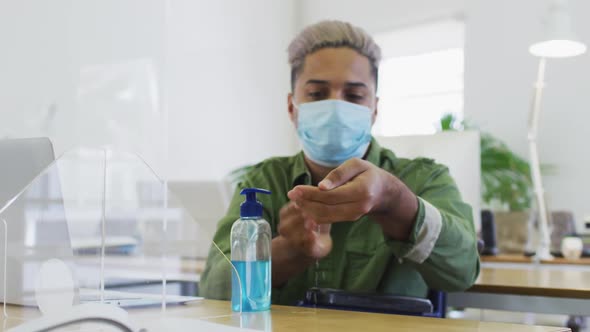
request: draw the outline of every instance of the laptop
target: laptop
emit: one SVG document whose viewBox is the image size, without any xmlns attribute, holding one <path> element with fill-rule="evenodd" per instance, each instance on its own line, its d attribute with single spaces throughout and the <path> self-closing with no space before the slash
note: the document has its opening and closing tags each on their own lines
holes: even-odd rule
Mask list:
<svg viewBox="0 0 590 332">
<path fill-rule="evenodd" d="M 36 306 L 34 293 L 37 273 L 42 263 L 48 259 L 58 258 L 76 271 L 74 255 L 83 254 L 84 249 L 99 249 L 101 241 L 74 241 L 70 236 L 60 182 L 59 167 L 50 166 L 55 159 L 53 147 L 49 138 L 0 139 L 0 207 L 0 272 L 0 301 L 10 304 Z M 81 285 L 76 285 L 75 292 L 80 303 L 104 301 L 103 302 L 127 307 L 157 305 L 162 304 L 161 295 L 106 290 L 101 297 L 96 288 L 88 289 Z M 120 237 L 107 238 L 107 251 L 120 249 L 119 253 L 130 252 L 129 248 L 137 243 L 137 239 Z M 166 295 L 166 304 L 179 304 L 203 299 L 199 297 L 174 295 Z M 41 218 L 51 215 L 51 221 L 36 222 Z M 148 280 L 137 280 L 137 285 L 143 283 L 148 284 Z M 6 281 L 3 271 L 6 264 Z M 76 276 L 81 279 L 91 276 Z M 7 233 L 3 222 L 9 228 Z M 149 280 L 149 284 L 154 284 L 154 280 Z M 8 242 L 3 245 L 6 237 Z"/>
</svg>

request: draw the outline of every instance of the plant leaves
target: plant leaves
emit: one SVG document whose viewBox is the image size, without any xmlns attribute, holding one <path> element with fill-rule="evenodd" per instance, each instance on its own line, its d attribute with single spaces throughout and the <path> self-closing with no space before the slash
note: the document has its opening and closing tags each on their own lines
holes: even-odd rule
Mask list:
<svg viewBox="0 0 590 332">
<path fill-rule="evenodd" d="M 480 131 L 481 167 L 481 190 L 482 200 L 487 203 L 497 201 L 508 206 L 511 211 L 521 211 L 530 208 L 532 196 L 532 184 L 530 176 L 530 167 L 528 161 L 522 158 L 512 151 L 505 143 L 488 133 Z M 456 117 L 452 114 L 446 114 L 441 118 L 440 125 L 442 131 L 455 130 Z M 464 123 L 461 125 L 465 129 L 472 129 L 474 126 Z"/>
</svg>

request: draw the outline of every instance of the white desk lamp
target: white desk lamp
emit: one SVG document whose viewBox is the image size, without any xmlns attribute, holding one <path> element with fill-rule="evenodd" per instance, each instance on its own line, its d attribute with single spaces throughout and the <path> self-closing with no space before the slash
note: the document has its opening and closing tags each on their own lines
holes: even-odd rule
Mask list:
<svg viewBox="0 0 590 332">
<path fill-rule="evenodd" d="M 587 46 L 578 40 L 572 30 L 567 0 L 553 0 L 549 8 L 545 22 L 546 26 L 545 39 L 532 44 L 528 50 L 531 54 L 540 58 L 537 77 L 534 87 L 533 96 L 529 118 L 528 138 L 531 168 L 531 173 L 539 215 L 539 225 L 540 237 L 536 251 L 536 260 L 549 260 L 554 259 L 550 252 L 549 216 L 546 204 L 540 169 L 537 145 L 538 120 L 540 111 L 542 92 L 544 85 L 545 64 L 547 58 L 562 58 L 578 56 L 586 52 Z"/>
</svg>

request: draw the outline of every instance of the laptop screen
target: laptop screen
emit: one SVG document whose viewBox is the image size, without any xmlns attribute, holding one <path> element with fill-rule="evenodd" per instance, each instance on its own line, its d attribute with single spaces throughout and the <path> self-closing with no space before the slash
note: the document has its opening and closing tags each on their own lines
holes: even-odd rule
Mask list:
<svg viewBox="0 0 590 332">
<path fill-rule="evenodd" d="M 0 140 L 0 154 L 2 162 L 0 164 L 0 206 L 4 206 L 6 202 L 16 195 L 51 163 L 54 159 L 54 154 L 51 142 L 46 138 L 24 138 L 22 139 L 6 139 Z"/>
</svg>

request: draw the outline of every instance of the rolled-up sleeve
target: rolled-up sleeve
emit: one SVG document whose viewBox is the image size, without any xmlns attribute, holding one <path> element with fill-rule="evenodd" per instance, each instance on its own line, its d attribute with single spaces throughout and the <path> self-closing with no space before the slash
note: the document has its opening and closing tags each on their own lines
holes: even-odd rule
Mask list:
<svg viewBox="0 0 590 332">
<path fill-rule="evenodd" d="M 477 249 L 477 243 L 471 207 L 463 201 L 455 183 L 446 167 L 438 165 L 420 186 L 414 186 L 415 193 L 418 197 L 419 205 L 416 220 L 409 239 L 405 241 L 388 240 L 388 244 L 398 258 L 407 260 L 408 263 L 414 265 L 430 288 L 447 291 L 455 291 L 467 289 L 474 283 L 479 273 L 480 264 Z"/>
</svg>

